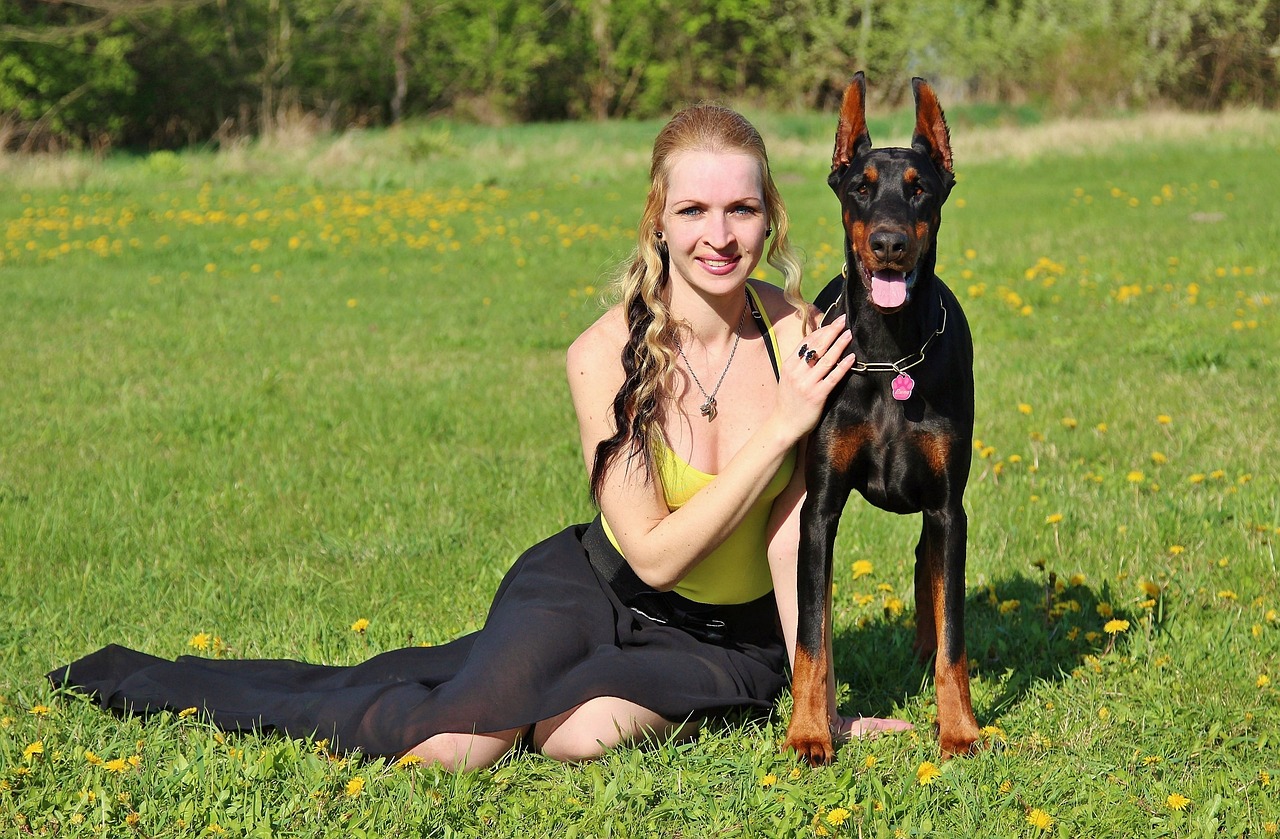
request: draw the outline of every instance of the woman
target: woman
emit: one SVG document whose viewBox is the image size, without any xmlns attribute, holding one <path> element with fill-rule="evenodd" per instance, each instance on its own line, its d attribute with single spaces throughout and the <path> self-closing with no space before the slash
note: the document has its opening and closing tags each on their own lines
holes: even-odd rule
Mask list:
<svg viewBox="0 0 1280 839">
<path fill-rule="evenodd" d="M 591 525 L 571 528 L 526 551 L 502 582 L 483 629 L 441 647 L 390 651 L 354 667 L 331 667 L 287 661 L 212 661 L 185 656 L 173 663 L 112 645 L 49 675 L 55 683 L 94 695 L 104 707 L 140 711 L 197 707 L 224 728 L 269 730 L 330 739 L 336 748 L 386 756 L 412 755 L 455 772 L 491 765 L 521 740 L 558 761 L 588 760 L 621 743 L 688 732 L 702 714 L 733 707 L 768 709 L 782 688 L 796 625 L 795 576 L 799 512 L 804 493 L 801 441 L 816 423 L 826 397 L 854 363 L 842 321 L 812 331 L 814 313 L 799 297 L 800 270 L 788 247 L 786 212 L 772 180 L 762 139 L 748 121 L 726 108 L 699 105 L 676 114 L 654 143 L 649 197 L 640 223 L 637 249 L 618 282 L 620 301 L 577 339 L 568 352 L 567 369 L 593 495 L 602 513 Z M 899 720 L 840 720 L 831 697 L 832 724 L 851 736 L 910 727 Z M 786 292 L 750 279 L 768 243 L 769 261 L 785 275 Z"/>
</svg>

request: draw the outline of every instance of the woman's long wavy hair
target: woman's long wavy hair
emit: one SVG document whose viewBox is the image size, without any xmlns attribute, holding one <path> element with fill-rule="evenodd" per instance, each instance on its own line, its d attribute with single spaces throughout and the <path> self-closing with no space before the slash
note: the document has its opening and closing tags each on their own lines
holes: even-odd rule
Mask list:
<svg viewBox="0 0 1280 839">
<path fill-rule="evenodd" d="M 774 232 L 765 261 L 783 274 L 785 298 L 801 313 L 807 308 L 800 294 L 802 267 L 790 248 L 788 215 L 770 172 L 765 145 L 758 131 L 742 115 L 719 105 L 699 104 L 680 111 L 665 125 L 654 142 L 650 174 L 650 190 L 638 228 L 636 249 L 615 278 L 613 290 L 625 314 L 630 336 L 620 356 L 626 379 L 611 403 L 615 433 L 597 445 L 591 476 L 591 496 L 598 503 L 607 472 L 625 452 L 626 469 L 638 459 L 648 480 L 652 480 L 654 447 L 659 443 L 666 407 L 676 395 L 676 338 L 681 324 L 673 319 L 669 310 L 669 268 L 666 244 L 657 238 L 658 223 L 667 202 L 671 162 L 681 152 L 745 153 L 759 161 L 766 217 Z"/>
</svg>

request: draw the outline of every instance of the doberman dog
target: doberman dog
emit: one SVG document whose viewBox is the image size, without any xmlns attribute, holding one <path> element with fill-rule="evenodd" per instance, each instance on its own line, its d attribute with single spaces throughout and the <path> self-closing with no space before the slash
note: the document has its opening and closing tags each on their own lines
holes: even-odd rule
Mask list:
<svg viewBox="0 0 1280 839">
<path fill-rule="evenodd" d="M 955 183 L 948 127 L 934 92 L 923 79 L 912 79 L 917 119 L 910 148 L 872 148 L 865 120 L 865 77 L 860 71 L 844 93 L 829 182 L 841 202 L 845 242 L 846 268 L 817 299 L 827 322 L 845 312 L 857 361 L 851 374 L 833 392 L 809 441 L 805 471 L 808 493 L 802 509 L 798 576 L 799 622 L 793 681 L 794 709 L 785 744 L 814 766 L 835 758 L 828 714 L 832 622 L 831 571 L 838 520 L 853 488 L 875 506 L 897 514 L 922 513 L 923 525 L 915 553 L 916 653 L 924 661 L 936 654 L 937 724 L 943 758 L 970 752 L 980 735 L 971 704 L 963 619 L 967 525 L 962 499 L 970 468 L 974 406 L 972 343 L 968 325 L 956 297 L 934 272 L 941 207 Z"/>
</svg>

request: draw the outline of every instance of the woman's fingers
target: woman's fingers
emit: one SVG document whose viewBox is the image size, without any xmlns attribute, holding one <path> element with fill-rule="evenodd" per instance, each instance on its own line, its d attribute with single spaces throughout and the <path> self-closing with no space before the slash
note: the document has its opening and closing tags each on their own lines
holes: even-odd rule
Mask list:
<svg viewBox="0 0 1280 839">
<path fill-rule="evenodd" d="M 913 725 L 906 721 L 897 719 L 864 717 L 851 718 L 841 717 L 835 727 L 835 734 L 837 741 L 844 742 L 855 739 L 873 739 L 883 734 L 912 730 Z"/>
</svg>

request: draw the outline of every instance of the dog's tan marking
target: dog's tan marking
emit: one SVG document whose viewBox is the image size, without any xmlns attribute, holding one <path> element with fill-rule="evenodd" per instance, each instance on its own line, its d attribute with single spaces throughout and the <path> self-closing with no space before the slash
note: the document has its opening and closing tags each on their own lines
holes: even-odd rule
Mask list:
<svg viewBox="0 0 1280 839">
<path fill-rule="evenodd" d="M 867 182 L 874 184 L 878 181 L 879 176 L 878 169 L 872 165 L 868 165 L 864 171 L 864 176 Z"/>
<path fill-rule="evenodd" d="M 950 437 L 939 434 L 931 434 L 918 431 L 915 435 L 918 450 L 924 457 L 930 468 L 935 475 L 941 475 L 945 472 L 953 441 Z"/>
<path fill-rule="evenodd" d="M 839 472 L 847 471 L 859 452 L 872 440 L 872 427 L 868 424 L 863 424 L 842 428 L 832 437 L 827 449 L 827 456 L 832 466 Z"/>
</svg>

